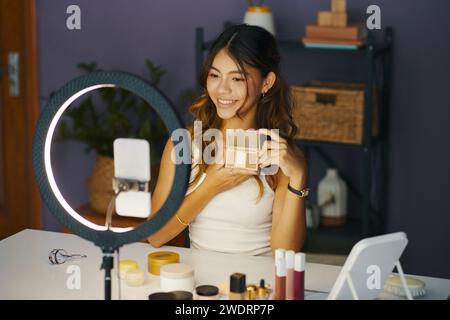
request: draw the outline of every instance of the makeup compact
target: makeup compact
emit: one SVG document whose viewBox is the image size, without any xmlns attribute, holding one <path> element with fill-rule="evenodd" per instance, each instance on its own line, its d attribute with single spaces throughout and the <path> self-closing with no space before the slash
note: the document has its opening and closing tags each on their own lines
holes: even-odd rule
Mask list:
<svg viewBox="0 0 450 320">
<path fill-rule="evenodd" d="M 166 264 L 177 263 L 180 261 L 179 254 L 175 252 L 167 251 L 157 251 L 149 254 L 148 255 L 148 272 L 149 272 L 154 275 L 160 275 L 160 268 Z"/>
<path fill-rule="evenodd" d="M 193 294 L 191 292 L 185 291 L 172 291 L 168 293 L 175 295 L 174 296 L 174 300 L 193 300 Z"/>
<path fill-rule="evenodd" d="M 258 131 L 254 130 L 228 129 L 226 131 L 226 140 L 225 147 L 226 145 L 225 166 L 227 168 L 232 168 L 245 169 L 257 172 L 258 170 L 259 146 L 260 144 Z"/>
<path fill-rule="evenodd" d="M 220 296 L 218 287 L 211 285 L 201 285 L 196 288 L 196 300 L 218 300 Z"/>
<path fill-rule="evenodd" d="M 177 300 L 175 294 L 171 292 L 157 292 L 149 295 L 148 298 L 150 300 Z"/>
<path fill-rule="evenodd" d="M 192 267 L 186 264 L 178 263 L 173 263 L 171 264 L 166 264 L 160 268 L 160 286 L 162 290 L 166 292 L 173 291 L 187 291 L 192 292 L 195 287 L 194 275 L 194 271 Z"/>
</svg>

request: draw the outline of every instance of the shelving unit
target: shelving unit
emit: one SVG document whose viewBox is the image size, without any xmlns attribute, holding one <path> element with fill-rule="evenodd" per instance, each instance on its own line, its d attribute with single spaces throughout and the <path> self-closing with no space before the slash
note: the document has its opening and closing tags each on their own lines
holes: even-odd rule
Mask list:
<svg viewBox="0 0 450 320">
<path fill-rule="evenodd" d="M 365 79 L 363 141 L 361 145 L 337 143 L 317 141 L 297 140 L 298 145 L 302 148 L 309 159 L 310 152 L 315 152 L 324 162 L 327 166 L 336 168 L 341 172 L 341 176 L 347 184 L 349 191 L 355 195 L 360 201 L 360 216 L 356 219 L 349 219 L 344 227 L 320 227 L 316 230 L 308 229 L 307 240 L 304 251 L 311 252 L 348 254 L 354 244 L 362 238 L 382 233 L 384 229 L 384 221 L 383 216 L 386 206 L 385 188 L 387 171 L 386 160 L 386 144 L 390 89 L 393 32 L 391 28 L 385 28 L 382 42 L 377 44 L 372 34 L 369 35 L 364 45 L 356 50 L 306 48 L 299 40 L 277 40 L 280 52 L 294 52 L 300 54 L 309 54 L 313 56 L 317 54 L 334 55 L 344 55 L 350 57 L 360 56 L 368 61 Z M 361 191 L 356 187 L 349 178 L 345 176 L 327 152 L 328 146 L 335 146 L 348 150 L 356 150 L 360 152 L 363 170 Z M 379 203 L 375 206 L 371 203 L 370 198 L 372 179 L 371 163 L 375 149 L 378 153 L 380 158 L 380 174 L 381 182 L 377 188 L 381 189 Z M 212 45 L 212 41 L 205 41 L 203 28 L 196 28 L 196 75 L 200 74 L 205 51 Z M 374 88 L 375 83 L 379 89 L 379 107 L 378 111 L 379 127 L 379 133 L 377 137 L 372 137 L 372 115 Z M 381 75 L 376 78 L 376 69 L 377 63 L 381 63 Z M 225 27 L 231 26 L 230 22 L 225 22 Z"/>
</svg>

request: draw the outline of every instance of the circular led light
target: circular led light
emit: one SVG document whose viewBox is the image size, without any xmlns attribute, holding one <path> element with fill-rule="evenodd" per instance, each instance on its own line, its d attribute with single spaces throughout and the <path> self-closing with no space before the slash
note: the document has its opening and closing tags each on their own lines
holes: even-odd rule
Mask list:
<svg viewBox="0 0 450 320">
<path fill-rule="evenodd" d="M 46 205 L 61 223 L 70 229 L 76 234 L 104 248 L 117 248 L 125 244 L 143 240 L 164 226 L 176 211 L 183 200 L 187 189 L 190 171 L 190 163 L 177 164 L 174 181 L 171 191 L 166 201 L 152 219 L 135 228 L 113 228 L 109 230 L 105 227 L 94 224 L 81 216 L 70 206 L 62 195 L 55 181 L 51 163 L 51 147 L 53 135 L 58 122 L 64 112 L 77 98 L 86 93 L 96 89 L 108 87 L 117 87 L 125 89 L 141 97 L 159 114 L 169 133 L 177 129 L 184 128 L 180 119 L 170 101 L 156 88 L 144 80 L 131 74 L 123 72 L 110 72 L 98 71 L 72 80 L 59 89 L 49 100 L 46 106 L 41 113 L 37 125 L 33 142 L 33 164 L 35 176 L 41 195 Z M 176 146 L 179 142 L 184 144 L 182 151 L 190 152 L 188 133 L 182 129 L 180 141 L 173 141 Z"/>
</svg>

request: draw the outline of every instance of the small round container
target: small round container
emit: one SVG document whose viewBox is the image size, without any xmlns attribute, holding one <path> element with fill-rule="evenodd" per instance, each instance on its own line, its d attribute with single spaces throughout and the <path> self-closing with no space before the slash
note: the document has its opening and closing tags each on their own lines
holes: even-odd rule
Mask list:
<svg viewBox="0 0 450 320">
<path fill-rule="evenodd" d="M 195 292 L 196 294 L 196 300 L 218 300 L 220 296 L 218 287 L 211 285 L 202 285 L 197 287 Z"/>
<path fill-rule="evenodd" d="M 139 268 L 138 263 L 134 260 L 120 260 L 119 263 L 119 275 L 120 279 L 125 279 L 126 273 L 130 270 L 137 269 Z"/>
<path fill-rule="evenodd" d="M 178 263 L 174 263 L 165 265 L 160 268 L 160 284 L 162 291 L 168 292 L 173 291 L 187 291 L 192 292 L 195 286 L 194 275 L 194 271 L 192 267 L 186 264 Z"/>
<path fill-rule="evenodd" d="M 166 264 L 179 263 L 180 259 L 178 253 L 169 251 L 157 251 L 149 254 L 148 255 L 148 272 L 155 275 L 160 275 L 160 268 Z"/>
<path fill-rule="evenodd" d="M 191 292 L 185 291 L 170 291 L 172 292 L 168 292 L 175 295 L 175 299 L 173 300 L 193 300 L 193 294 Z"/>
<path fill-rule="evenodd" d="M 132 286 L 134 287 L 143 285 L 145 281 L 145 275 L 143 270 L 141 269 L 133 269 L 127 271 L 125 277 L 126 283 L 128 286 Z"/>
<path fill-rule="evenodd" d="M 151 294 L 148 296 L 148 300 L 176 300 L 175 298 L 175 294 L 170 292 L 158 292 Z"/>
</svg>

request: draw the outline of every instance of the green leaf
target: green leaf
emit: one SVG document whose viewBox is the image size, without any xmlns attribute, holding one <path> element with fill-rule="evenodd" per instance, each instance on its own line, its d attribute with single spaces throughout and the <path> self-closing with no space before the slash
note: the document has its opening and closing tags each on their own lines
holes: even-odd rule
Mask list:
<svg viewBox="0 0 450 320">
<path fill-rule="evenodd" d="M 96 62 L 92 62 L 90 63 L 80 63 L 76 66 L 80 69 L 88 73 L 96 71 L 97 67 L 97 66 Z"/>
<path fill-rule="evenodd" d="M 95 94 L 86 95 L 77 100 L 66 110 L 60 124 L 58 134 L 55 138 L 59 141 L 75 140 L 85 144 L 85 152 L 89 153 L 94 150 L 101 155 L 113 157 L 113 141 L 118 137 L 142 138 L 150 142 L 151 148 L 165 133 L 165 126 L 154 110 L 142 99 L 129 91 L 122 88 L 101 88 L 97 92 L 101 100 L 94 99 Z M 157 86 L 167 72 L 147 59 L 145 65 L 152 84 Z M 100 70 L 95 62 L 78 63 L 77 68 L 87 73 Z M 152 153 L 152 158 L 159 153 L 155 149 Z"/>
<path fill-rule="evenodd" d="M 149 80 L 151 84 L 155 85 L 153 86 L 158 86 L 160 82 L 161 79 L 166 72 L 166 71 L 161 68 L 162 67 L 157 66 L 150 61 L 151 60 L 146 59 L 146 64 L 148 71 L 150 80 Z"/>
</svg>

